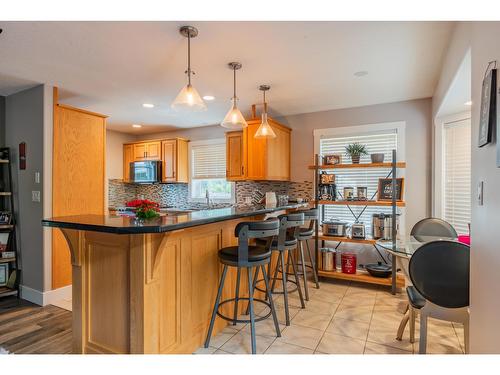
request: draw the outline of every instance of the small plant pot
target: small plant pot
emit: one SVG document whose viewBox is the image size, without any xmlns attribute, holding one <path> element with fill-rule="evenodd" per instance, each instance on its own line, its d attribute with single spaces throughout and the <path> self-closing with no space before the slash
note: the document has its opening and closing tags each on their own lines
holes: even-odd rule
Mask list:
<svg viewBox="0 0 500 375">
<path fill-rule="evenodd" d="M 371 162 L 374 163 L 383 163 L 384 161 L 384 153 L 375 153 L 370 155 L 371 157 Z"/>
<path fill-rule="evenodd" d="M 360 162 L 360 155 L 351 155 L 351 159 L 353 164 L 359 164 Z"/>
</svg>

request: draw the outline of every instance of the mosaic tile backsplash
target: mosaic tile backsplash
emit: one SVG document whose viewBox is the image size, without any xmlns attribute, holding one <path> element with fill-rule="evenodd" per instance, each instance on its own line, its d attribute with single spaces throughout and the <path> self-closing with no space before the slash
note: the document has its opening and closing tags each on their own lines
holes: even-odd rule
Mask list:
<svg viewBox="0 0 500 375">
<path fill-rule="evenodd" d="M 109 207 L 115 207 L 124 206 L 126 202 L 134 199 L 143 198 L 152 200 L 158 202 L 162 206 L 171 206 L 179 208 L 201 208 L 205 206 L 204 203 L 194 202 L 190 202 L 188 198 L 188 184 L 150 184 L 144 185 L 124 183 L 121 179 L 110 179 L 108 186 L 108 203 Z M 300 182 L 247 181 L 237 181 L 235 186 L 236 194 L 236 205 L 246 205 L 246 198 L 252 199 L 257 190 L 263 194 L 270 191 L 274 191 L 278 195 L 287 195 L 291 198 L 296 198 L 311 199 L 313 195 L 313 183 L 308 181 Z M 217 204 L 216 207 L 221 207 L 228 206 L 228 204 Z"/>
</svg>

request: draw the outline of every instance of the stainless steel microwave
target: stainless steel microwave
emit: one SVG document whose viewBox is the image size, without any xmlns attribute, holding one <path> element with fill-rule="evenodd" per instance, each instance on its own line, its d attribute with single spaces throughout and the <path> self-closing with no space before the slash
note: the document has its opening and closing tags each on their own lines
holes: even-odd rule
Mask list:
<svg viewBox="0 0 500 375">
<path fill-rule="evenodd" d="M 161 161 L 140 161 L 136 162 L 130 162 L 130 181 L 134 183 L 156 183 L 161 182 Z"/>
</svg>

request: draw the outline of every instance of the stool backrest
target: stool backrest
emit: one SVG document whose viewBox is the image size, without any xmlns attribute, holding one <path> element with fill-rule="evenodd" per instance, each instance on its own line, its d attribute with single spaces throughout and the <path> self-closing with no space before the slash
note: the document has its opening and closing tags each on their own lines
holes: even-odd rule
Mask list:
<svg viewBox="0 0 500 375">
<path fill-rule="evenodd" d="M 268 239 L 268 243 L 267 247 L 274 236 L 278 236 L 280 232 L 280 221 L 276 219 L 272 220 L 240 222 L 235 226 L 235 236 L 238 237 L 238 266 L 244 266 L 248 265 L 248 257 L 249 239 L 257 238 Z"/>
<path fill-rule="evenodd" d="M 454 239 L 459 238 L 456 231 L 451 224 L 441 219 L 437 218 L 427 218 L 422 220 L 421 220 L 414 225 L 411 231 L 411 235 L 417 239 L 421 236 L 432 236 L 449 238 Z"/>
<path fill-rule="evenodd" d="M 297 211 L 304 214 L 304 219 L 305 221 L 309 221 L 309 229 L 313 229 L 316 221 L 318 220 L 319 214 L 319 210 L 315 208 L 307 210 L 305 210 Z"/>
<path fill-rule="evenodd" d="M 286 242 L 287 233 L 291 231 L 291 234 L 293 238 L 297 239 L 300 231 L 300 226 L 304 224 L 304 213 L 298 212 L 294 212 L 296 213 L 285 214 L 278 216 L 280 223 L 280 228 L 278 238 L 278 250 L 284 250 L 285 240 Z"/>
<path fill-rule="evenodd" d="M 410 258 L 409 269 L 409 275 L 414 286 L 423 297 L 436 305 L 448 308 L 457 308 L 469 306 L 469 286 L 470 250 L 469 246 L 458 242 L 445 240 L 437 240 L 439 241 L 428 242 L 417 249 Z"/>
</svg>

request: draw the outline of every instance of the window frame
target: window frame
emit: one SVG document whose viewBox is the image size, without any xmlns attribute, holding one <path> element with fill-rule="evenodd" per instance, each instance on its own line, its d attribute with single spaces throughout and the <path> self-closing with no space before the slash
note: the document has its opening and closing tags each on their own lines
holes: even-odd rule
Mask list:
<svg viewBox="0 0 500 375">
<path fill-rule="evenodd" d="M 314 155 L 320 154 L 320 147 L 321 139 L 326 138 L 330 138 L 356 136 L 366 136 L 372 134 L 378 134 L 390 131 L 393 131 L 397 133 L 397 161 L 406 161 L 405 142 L 406 121 L 399 121 L 397 122 L 389 122 L 347 126 L 318 129 L 313 130 L 314 140 Z M 400 208 L 401 212 L 399 223 L 399 235 L 404 237 L 406 232 L 406 211 L 404 208 Z M 397 172 L 397 177 L 405 177 L 405 169 L 399 169 Z"/>
<path fill-rule="evenodd" d="M 444 165 L 445 161 L 444 156 L 445 148 L 444 129 L 447 124 L 464 121 L 472 121 L 470 110 L 455 114 L 438 117 L 435 122 L 434 137 L 434 151 L 433 182 L 432 216 L 439 218 L 444 219 L 445 193 L 445 170 Z"/>
<path fill-rule="evenodd" d="M 188 161 L 189 167 L 188 190 L 188 201 L 198 203 L 206 201 L 206 198 L 198 198 L 192 197 L 193 170 L 192 161 L 193 163 L 192 152 L 193 146 L 214 145 L 223 144 L 225 149 L 227 147 L 225 138 L 217 138 L 213 139 L 193 141 L 188 142 Z M 213 202 L 218 203 L 229 203 L 234 204 L 236 199 L 236 195 L 235 182 L 227 181 L 227 177 L 226 180 L 231 186 L 231 198 L 228 199 L 212 198 Z"/>
</svg>

